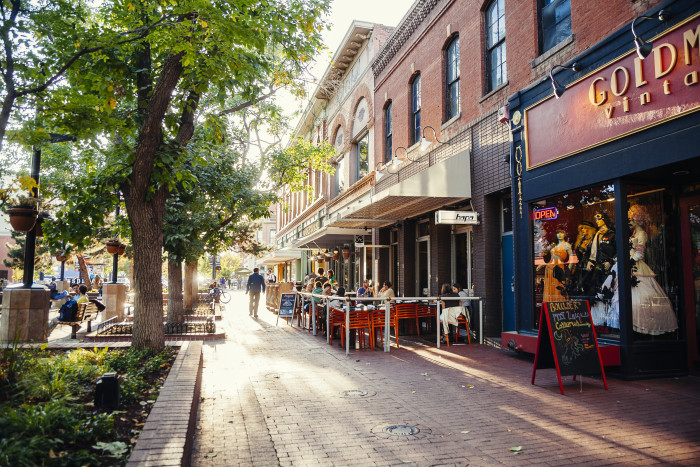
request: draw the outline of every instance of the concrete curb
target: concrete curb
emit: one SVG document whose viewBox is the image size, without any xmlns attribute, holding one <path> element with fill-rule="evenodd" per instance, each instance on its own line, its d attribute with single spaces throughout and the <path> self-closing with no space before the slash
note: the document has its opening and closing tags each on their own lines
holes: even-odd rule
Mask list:
<svg viewBox="0 0 700 467">
<path fill-rule="evenodd" d="M 203 360 L 201 341 L 182 342 L 179 353 L 152 409 L 128 461 L 127 466 L 190 466 L 193 438 L 200 397 Z"/>
</svg>

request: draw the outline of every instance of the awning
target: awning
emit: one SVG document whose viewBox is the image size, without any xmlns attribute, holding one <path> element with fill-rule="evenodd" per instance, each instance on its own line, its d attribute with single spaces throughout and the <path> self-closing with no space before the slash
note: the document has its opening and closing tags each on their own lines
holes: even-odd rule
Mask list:
<svg viewBox="0 0 700 467">
<path fill-rule="evenodd" d="M 316 231 L 296 241 L 294 247 L 298 248 L 321 249 L 331 249 L 338 245 L 354 243 L 355 235 L 370 235 L 370 233 L 364 229 L 356 229 L 333 227 L 322 227 Z"/>
<path fill-rule="evenodd" d="M 438 209 L 444 206 L 464 201 L 471 197 L 470 169 L 470 151 L 466 149 L 453 156 L 424 169 L 407 178 L 401 178 L 403 170 L 396 175 L 384 175 L 384 177 L 392 177 L 399 180 L 381 191 L 376 191 L 382 182 L 378 182 L 371 194 L 360 198 L 330 216 L 329 225 L 337 228 L 344 227 L 379 227 L 393 224 L 399 221 Z M 414 162 L 419 164 L 424 162 Z"/>
<path fill-rule="evenodd" d="M 270 265 L 274 265 L 291 261 L 301 258 L 301 251 L 289 250 L 277 250 L 262 259 L 258 264 Z"/>
</svg>

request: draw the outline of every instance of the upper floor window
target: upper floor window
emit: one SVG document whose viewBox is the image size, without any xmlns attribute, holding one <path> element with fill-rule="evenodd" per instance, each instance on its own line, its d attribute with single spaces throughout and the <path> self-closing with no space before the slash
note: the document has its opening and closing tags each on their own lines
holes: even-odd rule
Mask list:
<svg viewBox="0 0 700 467">
<path fill-rule="evenodd" d="M 449 43 L 445 51 L 445 108 L 446 112 L 445 117 L 446 121 L 458 115 L 460 111 L 459 93 L 460 71 L 459 37 L 455 36 Z"/>
<path fill-rule="evenodd" d="M 541 54 L 550 49 L 571 35 L 571 11 L 570 0 L 539 0 L 540 16 L 540 34 Z"/>
<path fill-rule="evenodd" d="M 494 0 L 488 7 L 486 11 L 486 46 L 487 68 L 487 92 L 495 89 L 506 82 L 506 58 L 505 35 L 505 21 L 504 0 Z"/>
<path fill-rule="evenodd" d="M 385 107 L 384 112 L 384 123 L 385 121 L 384 130 L 384 162 L 387 163 L 392 160 L 392 153 L 393 149 L 392 144 L 392 136 L 393 132 L 392 125 L 392 103 L 390 100 Z"/>
<path fill-rule="evenodd" d="M 369 172 L 369 133 L 365 133 L 356 143 L 356 165 L 357 169 L 356 174 L 356 180 L 359 180 L 366 176 Z"/>
<path fill-rule="evenodd" d="M 344 157 L 338 160 L 336 166 L 335 181 L 336 179 L 336 194 L 339 195 L 346 190 L 346 185 L 345 178 L 346 166 L 346 162 Z"/>
<path fill-rule="evenodd" d="M 410 123 L 411 127 L 410 134 L 410 141 L 411 145 L 421 141 L 421 123 L 420 119 L 421 107 L 421 80 L 420 74 L 417 74 L 410 83 L 411 93 L 411 103 L 410 108 L 411 112 L 410 117 Z"/>
</svg>

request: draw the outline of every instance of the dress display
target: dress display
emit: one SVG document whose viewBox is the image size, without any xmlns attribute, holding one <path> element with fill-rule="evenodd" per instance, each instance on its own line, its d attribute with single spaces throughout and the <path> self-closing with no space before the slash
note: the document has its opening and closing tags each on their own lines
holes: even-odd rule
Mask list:
<svg viewBox="0 0 700 467">
<path fill-rule="evenodd" d="M 572 254 L 571 245 L 563 239 L 563 232 L 557 232 L 559 242 L 554 247 L 550 249 L 551 259 L 545 266 L 543 300 L 543 302 L 561 301 L 568 299 L 565 292 L 565 279 L 566 273 L 565 266 L 570 259 Z"/>
<path fill-rule="evenodd" d="M 633 326 L 634 331 L 651 335 L 657 335 L 678 330 L 678 322 L 670 300 L 655 278 L 656 275 L 643 259 L 648 237 L 646 233 L 640 226 L 636 226 L 630 241 L 632 265 L 633 284 L 631 289 Z"/>
</svg>

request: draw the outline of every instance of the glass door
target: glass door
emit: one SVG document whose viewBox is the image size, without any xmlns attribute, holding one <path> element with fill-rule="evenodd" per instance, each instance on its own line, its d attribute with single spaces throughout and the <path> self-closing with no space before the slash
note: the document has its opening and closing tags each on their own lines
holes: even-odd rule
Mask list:
<svg viewBox="0 0 700 467">
<path fill-rule="evenodd" d="M 681 199 L 682 250 L 686 316 L 689 369 L 692 374 L 700 375 L 700 196 Z"/>
</svg>

